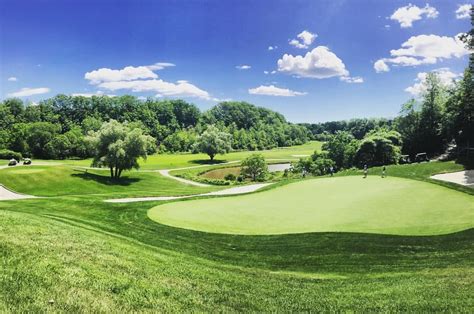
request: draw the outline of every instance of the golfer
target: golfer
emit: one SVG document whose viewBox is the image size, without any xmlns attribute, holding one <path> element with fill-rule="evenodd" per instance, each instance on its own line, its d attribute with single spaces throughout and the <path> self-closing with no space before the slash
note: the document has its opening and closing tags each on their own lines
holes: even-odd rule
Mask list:
<svg viewBox="0 0 474 314">
<path fill-rule="evenodd" d="M 329 167 L 330 175 L 332 177 L 334 173 L 334 169 L 331 165 L 330 169 Z"/>
<path fill-rule="evenodd" d="M 364 178 L 367 178 L 368 172 L 368 168 L 366 163 L 364 166 Z"/>
<path fill-rule="evenodd" d="M 385 178 L 386 176 L 386 168 L 387 167 L 383 166 L 382 171 L 382 178 Z"/>
</svg>

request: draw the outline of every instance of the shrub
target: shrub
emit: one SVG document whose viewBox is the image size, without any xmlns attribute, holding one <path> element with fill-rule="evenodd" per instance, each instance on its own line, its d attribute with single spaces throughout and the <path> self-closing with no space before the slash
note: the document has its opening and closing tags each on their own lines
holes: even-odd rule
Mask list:
<svg viewBox="0 0 474 314">
<path fill-rule="evenodd" d="M 230 181 L 234 181 L 236 180 L 236 176 L 234 174 L 230 173 L 228 174 L 226 174 L 224 178 L 226 180 Z"/>
<path fill-rule="evenodd" d="M 0 152 L 0 159 L 13 159 L 11 158 L 18 160 L 16 161 L 20 161 L 22 158 L 22 154 L 17 152 L 12 151 L 7 149 L 1 149 Z"/>
</svg>

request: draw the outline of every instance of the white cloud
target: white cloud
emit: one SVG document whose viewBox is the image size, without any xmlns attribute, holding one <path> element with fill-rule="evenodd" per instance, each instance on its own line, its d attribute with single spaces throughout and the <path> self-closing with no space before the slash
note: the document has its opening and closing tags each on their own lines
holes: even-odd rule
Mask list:
<svg viewBox="0 0 474 314">
<path fill-rule="evenodd" d="M 318 46 L 311 51 L 306 53 L 304 57 L 300 55 L 295 56 L 288 54 L 283 55 L 281 59 L 278 60 L 278 71 L 295 75 L 299 77 L 316 78 L 320 79 L 341 76 L 349 76 L 349 72 L 347 71 L 343 62 L 332 52 L 326 46 Z"/>
<path fill-rule="evenodd" d="M 385 29 L 389 29 L 392 27 L 388 24 L 384 25 Z"/>
<path fill-rule="evenodd" d="M 164 69 L 168 67 L 173 67 L 176 65 L 172 63 L 162 62 L 157 62 L 159 63 L 154 63 L 156 64 L 145 66 L 149 69 L 153 71 L 160 70 Z"/>
<path fill-rule="evenodd" d="M 470 18 L 470 12 L 472 5 L 470 4 L 462 4 L 464 5 L 459 5 L 458 9 L 455 11 L 457 20 L 458 19 L 466 19 Z"/>
<path fill-rule="evenodd" d="M 356 77 L 342 76 L 344 77 L 340 77 L 340 80 L 349 83 L 362 83 L 364 82 L 363 78 L 358 76 Z"/>
<path fill-rule="evenodd" d="M 459 38 L 459 34 L 453 37 L 432 35 L 420 35 L 411 37 L 401 45 L 401 48 L 390 51 L 391 58 L 384 58 L 377 60 L 374 64 L 374 69 L 378 72 L 389 71 L 388 63 L 399 66 L 414 66 L 426 64 L 434 64 L 445 59 L 459 58 L 470 53 L 464 44 Z"/>
<path fill-rule="evenodd" d="M 44 88 L 23 88 L 16 92 L 8 94 L 8 97 L 25 97 L 34 95 L 43 94 L 50 92 L 50 89 L 48 88 L 42 87 Z"/>
<path fill-rule="evenodd" d="M 103 68 L 89 72 L 85 74 L 84 78 L 90 81 L 91 84 L 99 84 L 103 82 L 132 81 L 132 80 L 141 79 L 158 78 L 158 75 L 154 73 L 148 66 L 140 66 L 136 67 L 132 66 L 128 66 L 120 70 L 114 70 L 107 68 Z"/>
<path fill-rule="evenodd" d="M 297 39 L 290 39 L 289 44 L 298 48 L 305 49 L 309 48 L 309 46 L 313 43 L 317 36 L 317 34 L 312 33 L 306 30 L 303 31 L 297 35 Z"/>
<path fill-rule="evenodd" d="M 421 8 L 415 5 L 410 4 L 407 6 L 401 7 L 394 11 L 394 12 L 390 17 L 390 19 L 395 20 L 400 23 L 401 28 L 405 28 L 412 27 L 413 22 L 420 20 L 425 16 L 427 18 L 436 18 L 440 13 L 433 7 L 427 4 L 425 7 Z"/>
<path fill-rule="evenodd" d="M 262 72 L 267 75 L 270 74 L 276 74 L 276 70 L 268 71 L 267 72 L 266 70 Z"/>
<path fill-rule="evenodd" d="M 240 65 L 236 66 L 236 69 L 241 70 L 247 70 L 251 69 L 251 66 L 249 65 Z"/>
<path fill-rule="evenodd" d="M 289 97 L 305 95 L 308 93 L 304 92 L 301 92 L 293 91 L 289 89 L 279 88 L 272 85 L 267 86 L 261 85 L 261 86 L 254 88 L 248 90 L 249 94 L 258 95 L 278 96 Z"/>
<path fill-rule="evenodd" d="M 19 80 L 15 77 L 10 77 L 6 80 L 13 82 L 15 82 Z"/>
<path fill-rule="evenodd" d="M 278 48 L 278 46 L 268 46 L 268 49 L 269 51 L 274 50 Z"/>
<path fill-rule="evenodd" d="M 386 72 L 388 72 L 390 70 L 387 64 L 382 59 L 377 61 L 374 64 L 374 68 L 377 73 Z"/>
<path fill-rule="evenodd" d="M 191 97 L 195 97 L 210 100 L 212 99 L 209 93 L 186 81 L 182 80 L 173 83 L 155 79 L 149 80 L 118 81 L 100 83 L 98 86 L 105 89 L 114 91 L 123 89 L 130 90 L 133 92 L 155 92 L 160 96 Z"/>
<path fill-rule="evenodd" d="M 428 74 L 427 72 L 421 72 L 417 74 L 417 78 L 415 79 L 415 83 L 411 86 L 405 89 L 405 91 L 411 94 L 416 97 L 423 95 L 426 91 L 426 78 Z M 455 80 L 458 80 L 462 75 L 462 73 L 455 73 L 451 72 L 448 68 L 442 68 L 432 71 L 437 74 L 441 84 L 444 86 L 449 87 L 453 86 Z"/>
<path fill-rule="evenodd" d="M 104 92 L 100 91 L 95 92 L 97 93 L 74 93 L 70 95 L 72 96 L 76 96 L 89 97 L 87 98 L 94 96 L 101 96 L 114 97 L 117 95 L 109 94 L 104 94 Z"/>
</svg>

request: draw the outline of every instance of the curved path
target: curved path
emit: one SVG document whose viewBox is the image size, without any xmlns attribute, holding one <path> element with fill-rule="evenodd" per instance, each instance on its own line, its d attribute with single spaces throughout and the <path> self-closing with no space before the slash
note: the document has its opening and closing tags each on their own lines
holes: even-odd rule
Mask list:
<svg viewBox="0 0 474 314">
<path fill-rule="evenodd" d="M 28 195 L 17 193 L 12 191 L 0 184 L 0 201 L 7 200 L 11 200 L 26 199 L 35 198 L 35 196 Z"/>
<path fill-rule="evenodd" d="M 128 203 L 132 202 L 153 201 L 162 201 L 189 198 L 199 196 L 214 196 L 235 195 L 249 193 L 256 191 L 273 183 L 261 183 L 259 184 L 255 184 L 235 187 L 218 191 L 211 192 L 207 193 L 190 195 L 182 196 L 172 196 L 150 197 L 129 198 L 113 199 L 105 200 L 105 202 L 114 203 Z"/>
</svg>

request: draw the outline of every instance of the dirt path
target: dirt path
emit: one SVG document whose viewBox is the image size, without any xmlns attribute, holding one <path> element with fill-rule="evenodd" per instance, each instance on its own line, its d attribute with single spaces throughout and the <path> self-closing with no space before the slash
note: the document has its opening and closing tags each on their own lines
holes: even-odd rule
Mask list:
<svg viewBox="0 0 474 314">
<path fill-rule="evenodd" d="M 256 191 L 273 183 L 261 183 L 259 184 L 255 184 L 235 187 L 223 190 L 208 193 L 191 195 L 181 196 L 172 196 L 150 197 L 131 198 L 113 199 L 105 200 L 105 202 L 114 203 L 128 203 L 132 202 L 153 201 L 162 201 L 180 199 L 189 198 L 199 196 L 214 196 L 235 195 L 248 193 Z"/>
<path fill-rule="evenodd" d="M 450 182 L 455 183 L 474 188 L 474 170 L 467 170 L 465 171 L 455 172 L 451 173 L 439 174 L 431 176 L 430 178 L 438 180 Z"/>
</svg>

